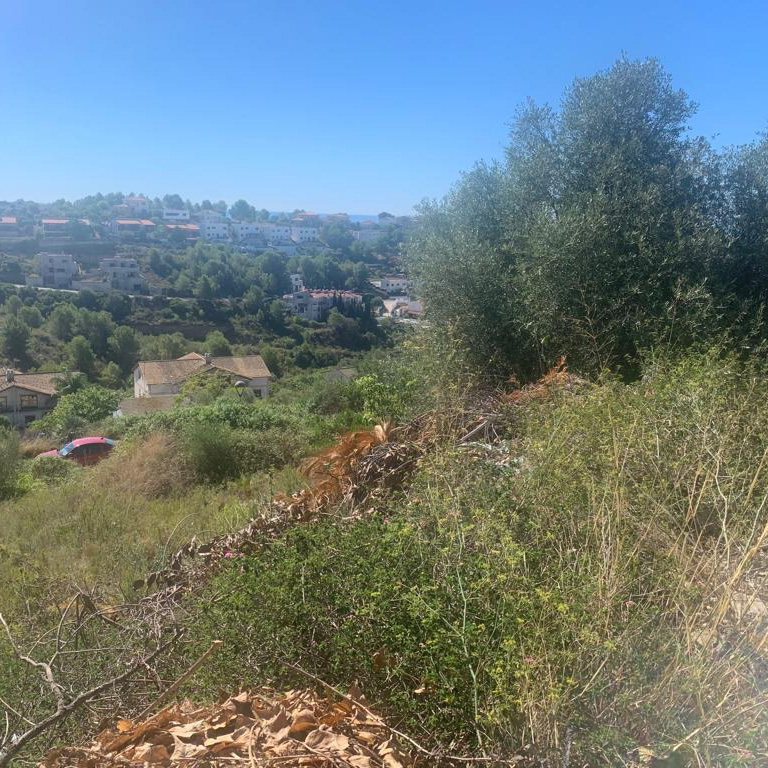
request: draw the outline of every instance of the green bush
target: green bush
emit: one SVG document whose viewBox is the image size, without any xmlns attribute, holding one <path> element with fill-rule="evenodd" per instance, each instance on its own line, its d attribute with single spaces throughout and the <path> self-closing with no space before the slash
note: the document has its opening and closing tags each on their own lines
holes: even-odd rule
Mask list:
<svg viewBox="0 0 768 768">
<path fill-rule="evenodd" d="M 76 475 L 79 470 L 78 466 L 75 462 L 61 459 L 57 457 L 39 457 L 32 460 L 28 463 L 28 470 L 32 480 L 43 482 L 48 485 L 57 485 L 69 481 Z"/>
<path fill-rule="evenodd" d="M 533 739 L 543 754 L 553 754 L 570 738 L 574 763 L 596 765 L 644 745 L 661 756 L 676 746 L 681 759 L 712 765 L 734 764 L 768 741 L 768 722 L 754 658 L 761 636 L 714 607 L 744 599 L 761 571 L 753 556 L 768 539 L 768 466 L 768 384 L 762 371 L 714 352 L 673 363 L 651 359 L 644 380 L 628 386 L 611 379 L 512 408 L 497 426 L 511 441 L 497 451 L 448 447 L 426 462 L 405 495 L 376 500 L 366 519 L 344 523 L 345 515 L 296 528 L 251 556 L 237 553 L 208 593 L 227 597 L 191 606 L 200 653 L 213 638 L 225 640 L 221 652 L 198 674 L 205 693 L 240 683 L 294 685 L 305 682 L 286 661 L 341 687 L 356 681 L 377 705 L 398 716 L 406 728 L 466 748 L 516 751 Z M 747 576 L 747 584 L 727 580 L 733 569 Z"/>
</svg>

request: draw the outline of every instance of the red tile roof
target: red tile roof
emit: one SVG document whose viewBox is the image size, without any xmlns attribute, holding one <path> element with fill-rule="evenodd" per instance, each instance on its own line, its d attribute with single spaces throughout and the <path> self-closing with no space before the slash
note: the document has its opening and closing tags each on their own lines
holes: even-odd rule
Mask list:
<svg viewBox="0 0 768 768">
<path fill-rule="evenodd" d="M 17 224 L 17 218 L 14 216 L 0 216 L 0 224 L 4 224 L 15 225 Z"/>
</svg>

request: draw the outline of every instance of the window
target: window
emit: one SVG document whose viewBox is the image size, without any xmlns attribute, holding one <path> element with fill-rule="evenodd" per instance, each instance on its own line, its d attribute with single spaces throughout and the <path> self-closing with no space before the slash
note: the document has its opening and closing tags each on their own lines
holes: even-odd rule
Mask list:
<svg viewBox="0 0 768 768">
<path fill-rule="evenodd" d="M 7 402 L 7 397 L 0 397 L 0 412 L 6 411 L 8 409 Z"/>
<path fill-rule="evenodd" d="M 20 398 L 21 410 L 29 409 L 36 409 L 38 406 L 38 395 L 21 395 Z"/>
</svg>

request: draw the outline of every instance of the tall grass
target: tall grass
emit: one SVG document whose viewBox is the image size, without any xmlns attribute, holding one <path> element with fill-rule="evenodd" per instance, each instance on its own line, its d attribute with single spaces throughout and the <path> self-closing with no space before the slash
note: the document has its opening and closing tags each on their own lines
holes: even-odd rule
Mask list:
<svg viewBox="0 0 768 768">
<path fill-rule="evenodd" d="M 714 352 L 677 362 L 649 361 L 645 378 L 630 387 L 610 379 L 542 402 L 510 407 L 506 414 L 506 452 L 447 447 L 423 464 L 419 477 L 405 495 L 377 502 L 366 520 L 351 522 L 345 517 L 296 530 L 255 557 L 239 559 L 214 587 L 230 598 L 198 606 L 195 619 L 201 649 L 214 635 L 225 640 L 224 650 L 201 675 L 208 688 L 237 681 L 296 683 L 295 663 L 338 685 L 358 680 L 370 697 L 388 706 L 415 733 L 493 754 L 514 752 L 529 744 L 539 756 L 569 754 L 573 764 L 627 764 L 637 748 L 680 765 L 758 765 L 768 760 L 768 624 L 765 557 L 768 538 L 768 383 L 758 365 L 744 365 Z"/>
</svg>

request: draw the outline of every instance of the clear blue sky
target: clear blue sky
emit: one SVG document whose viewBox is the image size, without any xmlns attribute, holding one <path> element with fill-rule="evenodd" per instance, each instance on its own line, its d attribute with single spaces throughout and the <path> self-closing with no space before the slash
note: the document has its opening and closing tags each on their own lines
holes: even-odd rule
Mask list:
<svg viewBox="0 0 768 768">
<path fill-rule="evenodd" d="M 701 108 L 691 127 L 721 144 L 748 142 L 768 126 L 768 3 L 763 1 L 633 2 L 533 2 L 526 0 L 455 2 L 365 2 L 142 0 L 0 0 L 0 199 L 72 199 L 98 191 L 143 192 L 152 196 L 175 192 L 193 200 L 246 198 L 258 207 L 356 213 L 408 213 L 421 198 L 442 196 L 461 172 L 479 159 L 500 158 L 515 105 L 528 97 L 554 103 L 571 79 L 609 66 L 623 51 L 632 57 L 658 56 Z"/>
</svg>

